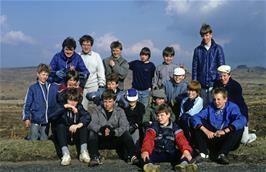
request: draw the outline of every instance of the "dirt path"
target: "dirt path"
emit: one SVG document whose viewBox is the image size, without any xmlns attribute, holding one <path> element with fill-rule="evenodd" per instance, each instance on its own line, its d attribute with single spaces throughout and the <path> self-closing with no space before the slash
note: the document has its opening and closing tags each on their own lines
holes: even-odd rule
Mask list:
<svg viewBox="0 0 266 172">
<path fill-rule="evenodd" d="M 19 171 L 35 172 L 36 171 L 40 172 L 44 171 L 67 172 L 77 171 L 96 172 L 102 172 L 106 171 L 111 172 L 137 172 L 142 170 L 136 166 L 128 165 L 124 161 L 118 160 L 105 160 L 104 165 L 96 167 L 90 168 L 86 164 L 81 163 L 77 160 L 72 160 L 72 165 L 65 167 L 60 166 L 59 161 L 42 161 L 20 162 L 16 163 L 12 162 L 0 162 L 0 172 Z M 214 163 L 203 163 L 199 165 L 198 172 L 214 172 L 212 171 L 219 172 L 266 172 L 266 164 L 245 164 L 241 163 L 237 164 L 232 164 L 225 166 Z M 172 172 L 171 167 L 168 163 L 162 163 L 161 166 L 161 172 Z"/>
</svg>

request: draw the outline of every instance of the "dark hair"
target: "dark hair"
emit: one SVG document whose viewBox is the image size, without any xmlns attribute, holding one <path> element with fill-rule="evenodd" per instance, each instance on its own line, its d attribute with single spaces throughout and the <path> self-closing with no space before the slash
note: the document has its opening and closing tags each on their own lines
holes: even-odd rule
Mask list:
<svg viewBox="0 0 266 172">
<path fill-rule="evenodd" d="M 83 42 L 90 42 L 92 47 L 94 43 L 94 40 L 92 36 L 88 35 L 83 35 L 79 40 L 80 45 L 82 45 Z"/>
<path fill-rule="evenodd" d="M 175 51 L 173 47 L 166 47 L 163 51 L 163 55 L 162 53 L 163 57 L 168 56 L 174 56 L 175 55 Z"/>
<path fill-rule="evenodd" d="M 113 41 L 110 46 L 111 50 L 116 48 L 120 48 L 118 49 L 122 50 L 122 43 L 121 43 L 118 41 Z"/>
<path fill-rule="evenodd" d="M 75 42 L 74 38 L 70 37 L 68 37 L 63 41 L 62 46 L 63 49 L 66 47 L 70 49 L 74 48 L 75 51 L 76 47 L 76 40 Z"/>
<path fill-rule="evenodd" d="M 42 64 L 42 63 L 38 65 L 37 69 L 37 73 L 45 72 L 49 74 L 50 74 L 50 67 L 48 65 L 44 64 Z"/>
<path fill-rule="evenodd" d="M 143 47 L 140 52 L 140 55 L 148 55 L 150 59 L 151 53 L 151 52 L 149 48 L 147 47 Z"/>
<path fill-rule="evenodd" d="M 118 83 L 119 79 L 118 75 L 116 73 L 113 73 L 109 74 L 106 78 L 106 83 L 109 82 L 114 82 Z"/>
<path fill-rule="evenodd" d="M 213 90 L 212 92 L 213 96 L 220 93 L 222 94 L 224 98 L 227 98 L 228 97 L 228 93 L 226 89 L 222 87 L 218 87 L 214 89 Z"/>
<path fill-rule="evenodd" d="M 73 78 L 75 81 L 79 81 L 79 73 L 78 72 L 74 70 L 71 70 L 67 72 L 66 77 L 66 82 L 71 79 Z"/>
<path fill-rule="evenodd" d="M 113 90 L 108 89 L 106 90 L 102 93 L 102 100 L 111 99 L 116 100 L 116 95 Z"/>
<path fill-rule="evenodd" d="M 81 96 L 80 92 L 78 88 L 69 88 L 66 90 L 66 94 L 64 95 L 66 95 L 66 99 L 69 100 L 80 102 L 82 97 Z"/>
<path fill-rule="evenodd" d="M 159 105 L 159 106 L 156 111 L 156 114 L 162 113 L 166 113 L 171 115 L 171 111 L 172 113 L 170 106 L 166 104 L 163 104 Z"/>
<path fill-rule="evenodd" d="M 196 80 L 191 80 L 188 84 L 187 89 L 190 90 L 196 91 L 198 95 L 200 94 L 201 90 L 201 84 Z"/>
<path fill-rule="evenodd" d="M 203 36 L 208 33 L 212 33 L 212 29 L 210 25 L 205 23 L 203 24 L 202 25 L 200 31 L 200 35 Z"/>
</svg>

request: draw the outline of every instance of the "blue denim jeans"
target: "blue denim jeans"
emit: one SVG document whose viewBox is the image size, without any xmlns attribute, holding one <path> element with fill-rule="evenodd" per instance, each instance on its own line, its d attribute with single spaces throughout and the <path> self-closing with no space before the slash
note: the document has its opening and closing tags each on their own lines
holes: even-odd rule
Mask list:
<svg viewBox="0 0 266 172">
<path fill-rule="evenodd" d="M 146 90 L 142 90 L 144 91 L 138 90 L 137 89 L 138 93 L 138 101 L 142 103 L 145 107 L 146 109 L 149 103 L 150 95 L 150 90 L 148 89 Z"/>
<path fill-rule="evenodd" d="M 30 131 L 29 138 L 31 140 L 47 140 L 48 138 L 48 125 L 41 125 L 32 123 L 30 127 Z"/>
</svg>

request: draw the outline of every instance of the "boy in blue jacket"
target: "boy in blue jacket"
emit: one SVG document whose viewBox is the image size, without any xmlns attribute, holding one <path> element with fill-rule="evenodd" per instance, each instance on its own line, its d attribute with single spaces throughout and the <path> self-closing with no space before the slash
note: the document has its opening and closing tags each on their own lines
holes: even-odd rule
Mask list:
<svg viewBox="0 0 266 172">
<path fill-rule="evenodd" d="M 61 149 L 63 155 L 62 158 L 61 165 L 65 166 L 70 164 L 71 160 L 70 154 L 69 150 L 67 146 L 71 139 L 76 145 L 80 147 L 80 151 L 79 160 L 82 162 L 89 163 L 90 159 L 87 148 L 87 141 L 88 133 L 87 126 L 91 120 L 91 116 L 83 107 L 81 103 L 82 96 L 80 94 L 78 88 L 67 88 L 65 95 L 64 103 L 59 105 L 56 111 L 50 115 L 50 120 L 55 122 L 56 128 L 56 139 L 58 144 Z"/>
<path fill-rule="evenodd" d="M 213 91 L 213 102 L 208 107 L 192 117 L 192 124 L 195 129 L 195 136 L 200 154 L 199 157 L 201 161 L 209 157 L 208 147 L 213 153 L 217 153 L 216 161 L 221 164 L 229 164 L 229 161 L 226 156 L 230 151 L 235 149 L 239 146 L 244 127 L 246 124 L 246 119 L 244 115 L 242 115 L 237 105 L 229 101 L 228 100 L 227 91 L 223 88 L 215 88 Z"/>
<path fill-rule="evenodd" d="M 37 81 L 35 84 L 31 85 L 27 91 L 23 108 L 23 120 L 25 124 L 26 128 L 30 128 L 30 134 L 28 135 L 28 139 L 31 140 L 47 140 L 48 138 L 48 133 L 49 129 L 48 124 L 48 115 L 56 109 L 56 97 L 58 88 L 57 85 L 48 83 L 47 81 L 50 70 L 48 65 L 44 64 L 39 64 L 37 68 Z"/>
</svg>

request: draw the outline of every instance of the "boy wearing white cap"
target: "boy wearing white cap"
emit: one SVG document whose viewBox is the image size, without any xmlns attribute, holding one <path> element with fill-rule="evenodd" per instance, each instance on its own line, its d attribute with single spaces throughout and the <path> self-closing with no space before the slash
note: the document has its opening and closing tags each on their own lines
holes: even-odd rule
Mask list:
<svg viewBox="0 0 266 172">
<path fill-rule="evenodd" d="M 129 131 L 133 139 L 135 145 L 139 143 L 140 138 L 142 138 L 143 134 L 140 132 L 143 130 L 140 130 L 142 125 L 142 119 L 145 112 L 145 106 L 140 102 L 138 102 L 138 93 L 136 89 L 132 88 L 130 89 L 128 89 L 126 94 L 126 98 L 128 102 L 128 105 L 124 110 L 127 117 L 127 119 L 129 123 Z"/>
<path fill-rule="evenodd" d="M 221 78 L 214 83 L 214 88 L 220 87 L 224 87 L 228 92 L 228 99 L 238 105 L 242 114 L 246 117 L 246 118 L 248 122 L 248 108 L 244 100 L 242 93 L 242 88 L 240 84 L 231 77 L 231 67 L 228 65 L 222 65 L 217 68 Z M 256 135 L 253 133 L 249 134 L 248 127 L 249 126 L 245 126 L 243 134 L 241 141 L 241 143 L 246 144 L 250 143 L 256 140 Z"/>
<path fill-rule="evenodd" d="M 179 114 L 179 106 L 182 100 L 185 96 L 187 92 L 187 84 L 188 84 L 186 80 L 184 80 L 185 78 L 185 72 L 184 68 L 178 67 L 174 69 L 173 79 L 171 79 L 165 82 L 165 92 L 167 99 L 168 104 L 172 106 L 177 105 L 177 110 L 175 113 Z"/>
</svg>

